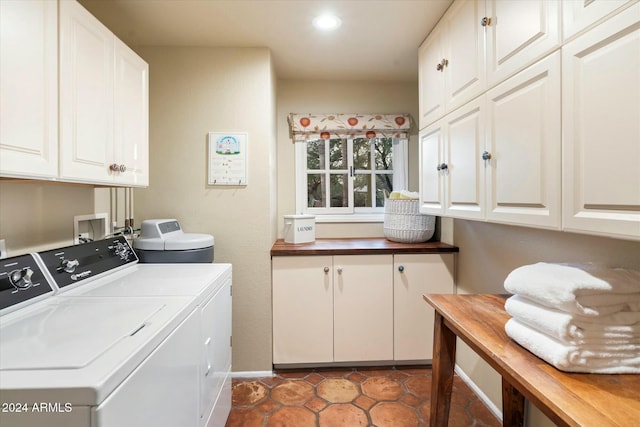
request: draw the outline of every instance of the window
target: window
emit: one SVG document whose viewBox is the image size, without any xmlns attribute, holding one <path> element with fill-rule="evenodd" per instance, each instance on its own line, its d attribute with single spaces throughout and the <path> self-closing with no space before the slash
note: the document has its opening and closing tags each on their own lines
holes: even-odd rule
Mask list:
<svg viewBox="0 0 640 427">
<path fill-rule="evenodd" d="M 288 119 L 291 135 L 296 147 L 296 213 L 316 214 L 316 222 L 383 222 L 385 198 L 395 189 L 406 189 L 407 177 L 407 140 L 412 121 L 409 114 L 306 114 L 290 113 Z"/>
<path fill-rule="evenodd" d="M 372 138 L 348 138 L 317 139 L 296 143 L 297 160 L 296 165 L 297 211 L 318 216 L 316 220 L 357 221 L 382 221 L 385 200 L 394 188 L 401 189 L 406 188 L 406 140 L 388 137 Z"/>
</svg>

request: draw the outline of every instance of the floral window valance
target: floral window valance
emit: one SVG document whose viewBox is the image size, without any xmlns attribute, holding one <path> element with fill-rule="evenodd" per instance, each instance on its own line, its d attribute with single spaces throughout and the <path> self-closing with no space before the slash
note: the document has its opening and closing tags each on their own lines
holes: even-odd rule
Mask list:
<svg viewBox="0 0 640 427">
<path fill-rule="evenodd" d="M 318 139 L 345 138 L 355 138 L 359 137 L 368 138 L 384 137 L 401 138 L 407 138 L 411 127 L 411 116 L 407 114 L 305 114 L 291 113 L 288 118 L 292 138 L 294 142 Z"/>
</svg>

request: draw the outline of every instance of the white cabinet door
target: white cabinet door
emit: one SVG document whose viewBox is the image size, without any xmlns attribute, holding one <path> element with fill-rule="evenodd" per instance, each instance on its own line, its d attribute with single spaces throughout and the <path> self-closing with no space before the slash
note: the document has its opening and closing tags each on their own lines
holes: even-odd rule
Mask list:
<svg viewBox="0 0 640 427">
<path fill-rule="evenodd" d="M 444 70 L 445 82 L 445 103 L 446 111 L 450 112 L 482 93 L 486 87 L 485 42 L 485 30 L 481 23 L 484 13 L 484 1 L 457 1 L 450 7 L 445 16 L 442 24 L 446 30 L 445 45 L 445 56 L 447 64 Z"/>
<path fill-rule="evenodd" d="M 289 257 L 272 257 L 273 351 L 273 364 L 333 362 L 333 291 L 332 256 L 293 256 Z"/>
<path fill-rule="evenodd" d="M 485 97 L 480 97 L 448 115 L 444 118 L 445 134 L 445 161 L 447 168 L 444 174 L 445 215 L 458 218 L 477 219 L 485 219 L 485 171 L 488 163 L 482 159 L 485 146 Z"/>
<path fill-rule="evenodd" d="M 443 33 L 441 27 L 436 27 L 420 47 L 418 51 L 419 59 L 419 125 L 420 129 L 435 121 L 445 113 L 444 84 L 444 75 L 443 60 L 446 61 L 444 57 L 443 40 Z"/>
<path fill-rule="evenodd" d="M 148 64 L 121 41 L 116 39 L 115 44 L 115 130 L 113 163 L 125 167 L 114 177 L 118 184 L 124 184 L 132 186 L 148 186 L 148 180 L 148 69 Z"/>
<path fill-rule="evenodd" d="M 57 3 L 49 0 L 30 1 L 16 0 L 2 0 L 0 4 L 0 97 L 0 176 L 36 178 L 55 178 L 58 173 L 58 86 Z"/>
<path fill-rule="evenodd" d="M 444 186 L 446 170 L 441 169 L 444 161 L 444 120 L 441 120 L 421 131 L 419 137 L 419 170 L 420 182 L 419 186 L 420 212 L 424 214 L 439 215 L 444 215 L 445 202 L 444 197 L 445 191 Z"/>
<path fill-rule="evenodd" d="M 591 233 L 621 238 L 640 239 L 640 7 L 638 3 L 567 44 L 563 49 L 563 120 L 564 124 L 563 213 L 563 226 L 565 230 Z"/>
<path fill-rule="evenodd" d="M 223 390 L 224 383 L 231 370 L 231 328 L 232 312 L 231 279 L 227 278 L 223 286 L 204 304 L 200 311 L 200 334 L 201 356 L 199 374 L 200 399 L 199 410 L 200 425 L 205 425 L 213 409 L 214 404 L 218 403 L 219 397 Z"/>
<path fill-rule="evenodd" d="M 76 1 L 60 1 L 60 177 L 65 180 L 86 182 L 109 183 L 113 181 L 108 166 L 113 163 L 113 148 L 114 62 L 114 35 Z"/>
<path fill-rule="evenodd" d="M 401 361 L 413 361 L 432 360 L 433 351 L 434 311 L 432 307 L 424 301 L 423 295 L 429 293 L 443 293 L 450 294 L 454 292 L 454 254 L 400 254 L 394 256 L 394 360 Z"/>
<path fill-rule="evenodd" d="M 488 137 L 488 150 L 491 154 L 491 167 L 487 185 L 487 218 L 492 221 L 555 229 L 560 229 L 561 191 L 560 63 L 560 52 L 556 52 L 487 92 L 487 101 L 489 122 Z"/>
<path fill-rule="evenodd" d="M 588 1 L 582 0 L 563 0 L 562 4 L 563 38 L 565 40 L 594 24 L 608 15 L 620 10 L 624 7 L 638 0 L 592 0 Z"/>
<path fill-rule="evenodd" d="M 488 86 L 492 87 L 558 47 L 560 42 L 560 12 L 561 2 L 556 0 L 487 0 L 487 14 L 490 19 L 490 23 L 487 27 L 487 46 Z"/>
<path fill-rule="evenodd" d="M 485 164 L 481 158 L 485 147 L 485 114 L 484 97 L 480 97 L 451 113 L 422 131 L 419 138 L 420 162 L 420 213 L 475 219 L 485 219 Z"/>
<path fill-rule="evenodd" d="M 372 361 L 393 360 L 393 255 L 345 255 L 343 256 L 334 256 L 334 362 L 354 361 Z"/>
</svg>

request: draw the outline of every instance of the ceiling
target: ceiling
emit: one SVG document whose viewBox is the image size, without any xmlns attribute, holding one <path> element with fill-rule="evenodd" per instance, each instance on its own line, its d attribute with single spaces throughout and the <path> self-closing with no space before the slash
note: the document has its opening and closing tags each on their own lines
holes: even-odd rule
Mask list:
<svg viewBox="0 0 640 427">
<path fill-rule="evenodd" d="M 271 51 L 277 75 L 279 79 L 397 81 L 417 81 L 418 65 L 417 48 L 453 0 L 182 0 L 78 0 L 122 40 L 134 49 L 141 46 L 269 47 Z M 312 19 L 322 12 L 332 12 L 342 20 L 342 27 L 330 33 L 319 32 L 311 26 Z"/>
</svg>

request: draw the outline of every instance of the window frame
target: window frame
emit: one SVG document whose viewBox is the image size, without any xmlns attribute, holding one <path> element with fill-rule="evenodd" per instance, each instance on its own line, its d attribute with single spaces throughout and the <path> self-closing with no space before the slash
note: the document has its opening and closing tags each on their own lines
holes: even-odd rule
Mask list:
<svg viewBox="0 0 640 427">
<path fill-rule="evenodd" d="M 355 208 L 353 192 L 354 176 L 349 175 L 349 167 L 353 165 L 353 140 L 358 138 L 349 137 L 343 139 L 347 140 L 348 164 L 345 172 L 348 177 L 349 207 L 307 208 L 307 141 L 298 141 L 294 143 L 295 149 L 295 169 L 296 213 L 315 215 L 317 222 L 350 222 L 367 223 L 384 221 L 384 207 L 374 208 L 361 207 Z M 408 138 L 391 138 L 393 146 L 392 152 L 393 160 L 393 189 L 406 189 L 408 183 Z M 325 146 L 329 145 L 330 139 L 325 139 Z M 379 175 L 373 170 L 370 175 Z"/>
</svg>

